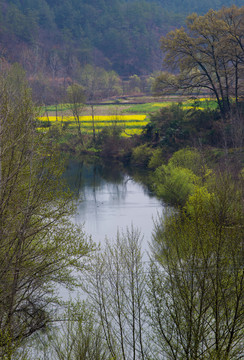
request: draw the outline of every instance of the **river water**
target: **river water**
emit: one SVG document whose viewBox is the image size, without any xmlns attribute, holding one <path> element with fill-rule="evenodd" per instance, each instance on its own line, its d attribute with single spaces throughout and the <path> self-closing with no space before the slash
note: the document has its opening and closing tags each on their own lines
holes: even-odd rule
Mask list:
<svg viewBox="0 0 244 360">
<path fill-rule="evenodd" d="M 87 163 L 80 161 L 70 160 L 64 175 L 69 187 L 74 194 L 74 198 L 77 205 L 77 212 L 72 220 L 76 223 L 81 225 L 84 224 L 83 228 L 86 233 L 92 236 L 93 242 L 104 244 L 104 240 L 106 236 L 110 239 L 115 239 L 118 230 L 124 230 L 132 225 L 141 231 L 141 235 L 144 236 L 142 245 L 146 258 L 146 253 L 149 248 L 147 243 L 150 241 L 153 228 L 153 218 L 157 218 L 158 214 L 162 214 L 163 205 L 140 181 L 136 180 L 138 177 L 135 171 L 128 171 L 115 164 L 101 164 Z M 63 301 L 79 299 L 85 299 L 86 295 L 80 289 L 71 291 L 61 286 L 58 288 L 58 294 Z M 28 354 L 32 360 L 40 357 L 40 348 L 33 348 L 33 353 Z M 44 345 L 43 358 L 48 358 L 46 347 Z M 58 318 L 62 317 L 62 310 L 58 309 L 57 314 Z"/>
<path fill-rule="evenodd" d="M 77 207 L 77 213 L 73 220 L 78 224 L 84 224 L 84 229 L 86 233 L 92 236 L 92 240 L 103 245 L 105 237 L 111 239 L 115 238 L 118 230 L 122 231 L 133 225 L 135 228 L 139 229 L 143 238 L 143 250 L 147 252 L 153 228 L 153 219 L 156 219 L 158 215 L 162 213 L 163 205 L 143 184 L 135 180 L 135 173 L 127 171 L 114 163 L 106 164 L 96 164 L 92 163 L 88 164 L 81 161 L 70 161 L 65 175 L 71 189 L 74 193 L 76 197 Z"/>
</svg>

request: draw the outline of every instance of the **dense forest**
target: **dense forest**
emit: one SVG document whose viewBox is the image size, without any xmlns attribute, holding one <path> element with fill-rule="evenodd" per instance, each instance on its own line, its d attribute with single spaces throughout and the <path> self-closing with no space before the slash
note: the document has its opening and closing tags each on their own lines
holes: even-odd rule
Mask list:
<svg viewBox="0 0 244 360">
<path fill-rule="evenodd" d="M 117 0 L 113 1 L 105 0 L 90 1 L 84 0 L 67 0 L 63 1 L 37 0 L 1 0 L 0 5 L 0 44 L 1 54 L 11 62 L 20 62 L 30 77 L 47 76 L 54 78 L 67 77 L 76 78 L 82 66 L 90 64 L 109 70 L 115 70 L 120 76 L 141 75 L 147 75 L 160 69 L 162 65 L 162 54 L 160 50 L 159 39 L 169 31 L 184 24 L 185 17 L 194 11 L 201 15 L 211 8 L 218 9 L 222 6 L 230 6 L 234 1 L 226 0 L 217 0 L 200 2 L 196 0 L 181 1 L 177 0 L 170 1 L 158 0 L 151 1 L 147 0 L 140 1 L 136 0 Z M 236 0 L 235 4 L 240 7 L 242 0 Z"/>
</svg>

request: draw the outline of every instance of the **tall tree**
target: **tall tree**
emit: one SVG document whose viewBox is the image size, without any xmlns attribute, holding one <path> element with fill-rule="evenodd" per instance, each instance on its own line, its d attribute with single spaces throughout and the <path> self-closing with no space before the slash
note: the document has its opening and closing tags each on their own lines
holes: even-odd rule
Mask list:
<svg viewBox="0 0 244 360">
<path fill-rule="evenodd" d="M 95 122 L 95 114 L 94 103 L 104 98 L 108 98 L 111 96 L 121 94 L 122 90 L 120 86 L 120 79 L 118 75 L 113 71 L 107 71 L 99 67 L 95 67 L 90 65 L 86 65 L 80 75 L 80 81 L 85 90 L 86 98 L 89 103 L 91 107 L 91 112 L 93 128 L 93 141 L 97 140 L 96 139 Z"/>
<path fill-rule="evenodd" d="M 5 69 L 1 63 L 0 92 L 0 239 L 0 357 L 10 359 L 15 346 L 22 340 L 40 329 L 45 327 L 50 319 L 55 299 L 54 284 L 73 284 L 71 269 L 82 264 L 82 258 L 88 253 L 89 247 L 81 230 L 76 228 L 69 223 L 68 216 L 72 211 L 71 196 L 65 192 L 60 179 L 62 173 L 61 164 L 58 165 L 56 152 L 47 145 L 44 137 L 38 135 L 35 129 L 35 121 L 36 113 L 31 100 L 31 95 L 26 83 L 23 72 L 17 65 L 10 69 Z"/>
<path fill-rule="evenodd" d="M 70 109 L 74 118 L 77 123 L 78 127 L 78 134 L 80 138 L 81 143 L 83 144 L 83 142 L 81 130 L 81 121 L 80 117 L 85 105 L 85 98 L 86 100 L 84 88 L 81 85 L 74 83 L 67 88 L 67 98 L 69 103 Z"/>
<path fill-rule="evenodd" d="M 241 80 L 243 76 L 244 62 L 244 39 L 243 35 L 244 19 L 244 7 L 239 8 L 233 6 L 230 8 L 223 8 L 218 11 L 210 10 L 205 16 L 197 16 L 195 13 L 187 18 L 187 29 L 182 28 L 172 31 L 161 39 L 161 48 L 166 55 L 164 61 L 165 64 L 169 69 L 180 72 L 176 75 L 170 75 L 166 73 L 161 74 L 157 79 L 153 90 L 157 93 L 182 90 L 190 92 L 197 91 L 201 92 L 203 89 L 215 97 L 218 103 L 223 118 L 225 119 L 230 115 L 231 109 L 232 97 L 237 108 L 239 107 L 239 99 L 243 90 L 243 84 Z"/>
</svg>

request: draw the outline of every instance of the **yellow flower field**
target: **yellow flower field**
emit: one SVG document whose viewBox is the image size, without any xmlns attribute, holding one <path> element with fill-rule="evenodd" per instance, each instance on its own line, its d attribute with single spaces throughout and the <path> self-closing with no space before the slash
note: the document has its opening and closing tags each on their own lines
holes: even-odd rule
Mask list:
<svg viewBox="0 0 244 360">
<path fill-rule="evenodd" d="M 169 106 L 174 103 L 170 101 L 166 101 L 164 102 L 160 102 L 141 104 L 137 104 L 129 108 L 130 113 L 126 115 L 115 114 L 111 115 L 95 115 L 93 119 L 91 115 L 80 116 L 80 123 L 81 131 L 88 134 L 92 133 L 94 125 L 97 133 L 104 128 L 110 126 L 122 126 L 122 135 L 127 137 L 136 134 L 141 134 L 143 128 L 148 124 L 149 120 L 146 114 L 154 111 L 160 108 Z M 41 122 L 38 126 L 38 131 L 42 132 L 47 131 L 49 127 L 55 124 L 55 126 L 60 125 L 60 129 L 67 124 L 69 129 L 73 129 L 77 126 L 77 122 L 73 116 L 64 115 L 62 116 L 42 116 L 37 119 Z M 194 99 L 185 100 L 182 104 L 182 108 L 185 110 L 192 109 L 203 110 L 208 107 L 215 107 L 213 98 L 198 98 L 196 103 Z"/>
<path fill-rule="evenodd" d="M 122 126 L 123 130 L 122 135 L 125 136 L 131 136 L 135 134 L 139 134 L 142 132 L 142 128 L 147 125 L 148 121 L 145 114 L 134 114 L 132 115 L 118 115 L 98 116 L 94 116 L 94 120 L 95 128 L 98 131 L 105 127 L 115 125 Z M 61 117 L 56 118 L 56 116 L 51 116 L 47 117 L 39 117 L 38 120 L 43 124 L 43 128 L 39 127 L 38 129 L 45 129 L 46 124 L 50 125 L 50 123 L 59 123 L 61 126 L 65 121 L 71 127 L 77 126 L 76 120 L 73 116 L 69 116 Z M 80 120 L 81 130 L 86 133 L 92 133 L 93 125 L 93 121 L 92 116 L 80 116 Z"/>
<path fill-rule="evenodd" d="M 141 114 L 143 115 L 134 114 L 136 115 L 109 115 L 105 116 L 105 115 L 98 116 L 94 116 L 94 121 L 97 122 L 106 122 L 123 121 L 123 122 L 135 120 L 140 121 L 145 120 L 146 116 L 147 115 Z M 76 120 L 73 116 L 66 116 L 62 117 L 60 116 L 56 118 L 56 116 L 50 116 L 48 117 L 45 116 L 37 118 L 41 121 L 46 121 L 53 122 L 60 121 L 58 122 L 66 121 L 71 122 Z M 92 122 L 92 116 L 80 116 L 80 121 L 83 122 Z"/>
<path fill-rule="evenodd" d="M 203 107 L 195 106 L 184 106 L 184 110 L 192 109 L 203 110 L 205 109 Z"/>
<path fill-rule="evenodd" d="M 164 101 L 166 102 L 152 103 L 151 105 L 155 107 L 159 107 L 160 108 L 169 106 L 173 104 L 172 102 L 168 102 Z"/>
</svg>

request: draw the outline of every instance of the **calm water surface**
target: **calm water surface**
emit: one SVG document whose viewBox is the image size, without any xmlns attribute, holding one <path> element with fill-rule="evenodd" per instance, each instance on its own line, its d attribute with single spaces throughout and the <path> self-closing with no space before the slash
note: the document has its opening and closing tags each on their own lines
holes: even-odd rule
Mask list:
<svg viewBox="0 0 244 360">
<path fill-rule="evenodd" d="M 126 171 L 115 164 L 100 165 L 98 164 L 87 164 L 71 161 L 67 169 L 66 177 L 77 198 L 77 213 L 74 220 L 77 224 L 84 224 L 84 229 L 86 233 L 91 235 L 93 240 L 97 243 L 103 244 L 106 236 L 110 239 L 115 239 L 118 230 L 122 231 L 132 225 L 140 230 L 144 238 L 143 243 L 144 250 L 147 250 L 153 228 L 153 219 L 157 219 L 157 213 L 161 214 L 163 207 L 161 202 L 154 196 L 149 191 L 145 186 L 135 180 L 133 173 L 129 175 Z"/>
</svg>

